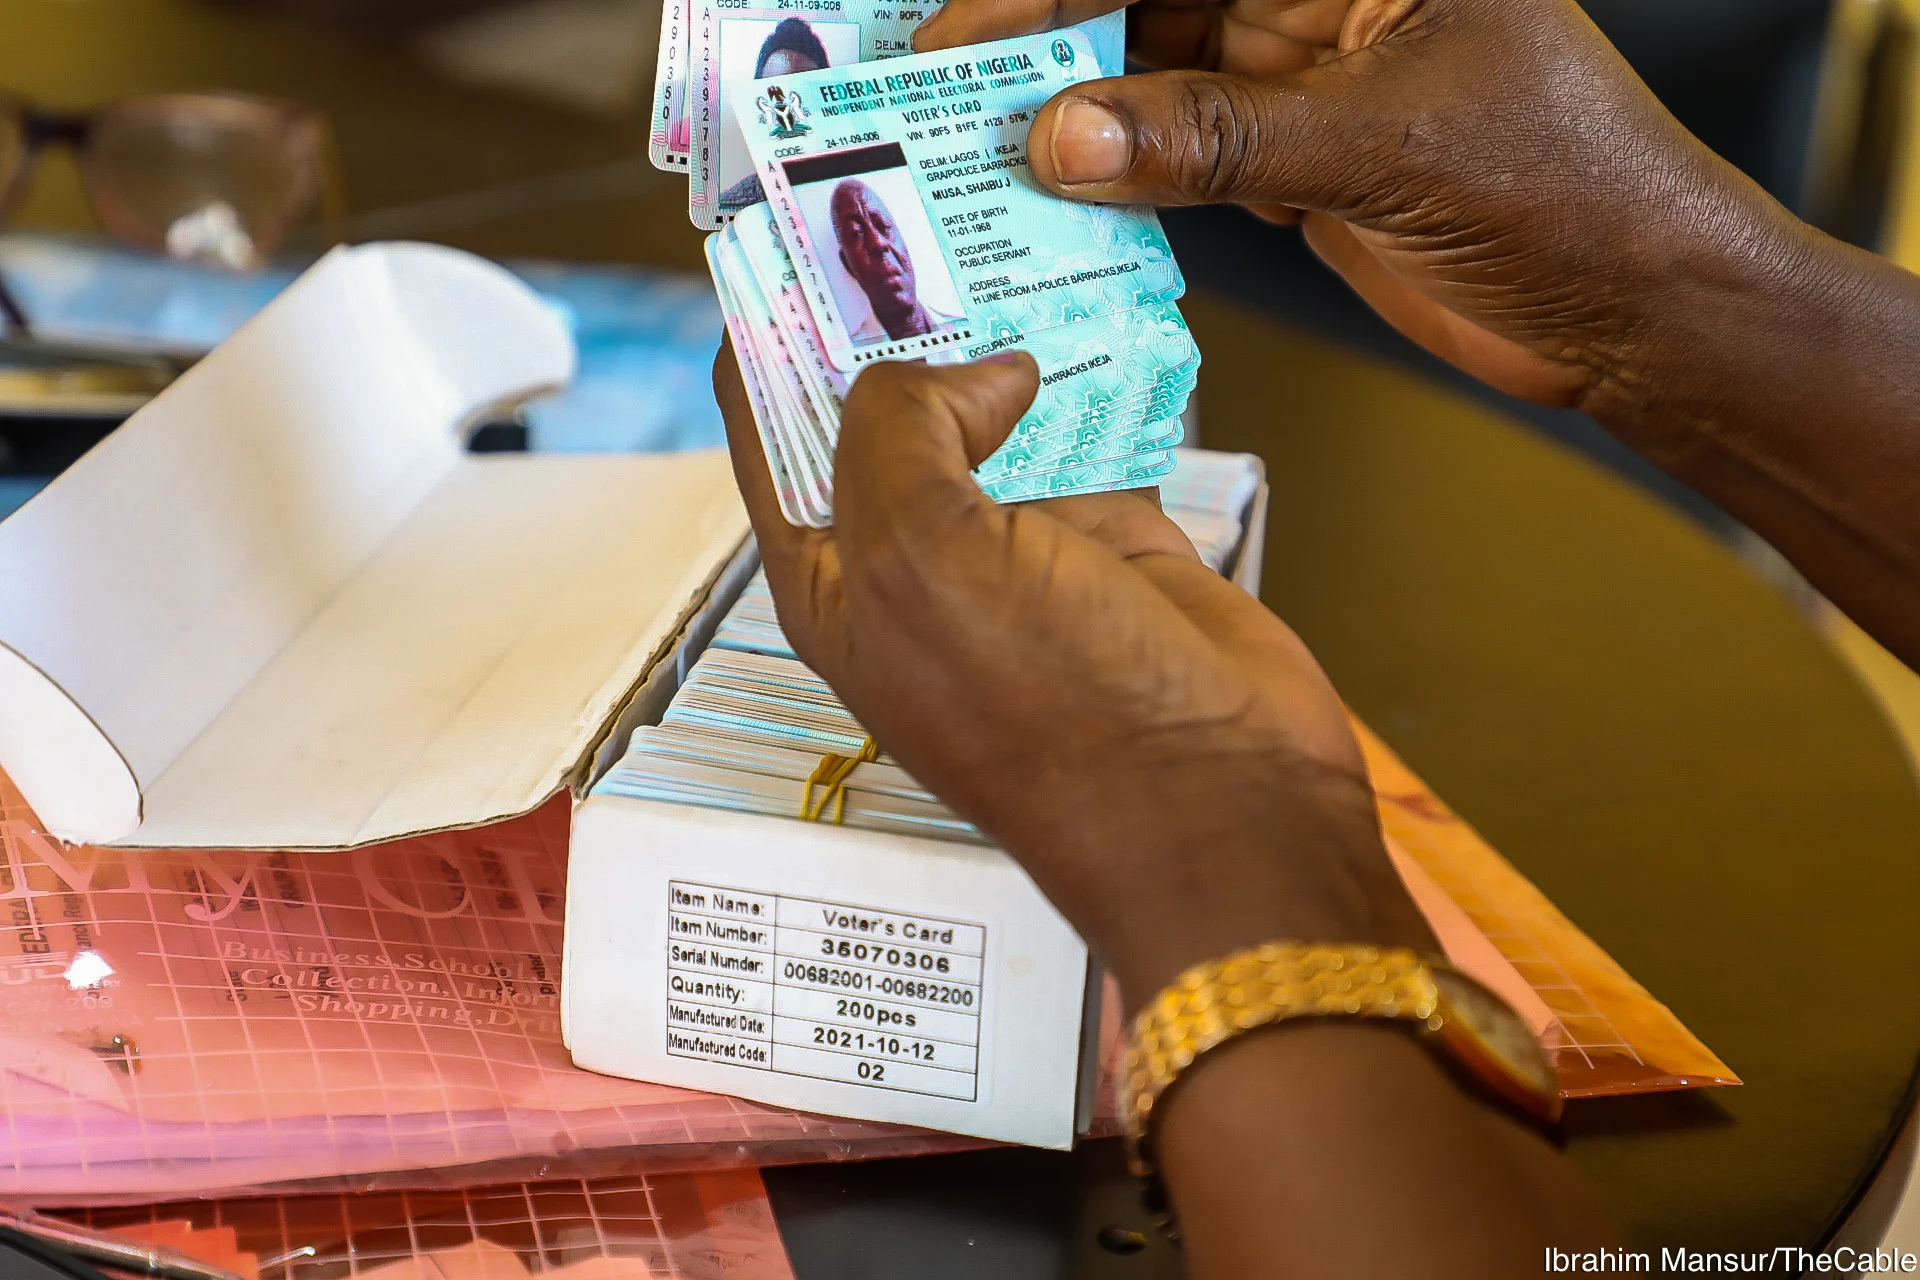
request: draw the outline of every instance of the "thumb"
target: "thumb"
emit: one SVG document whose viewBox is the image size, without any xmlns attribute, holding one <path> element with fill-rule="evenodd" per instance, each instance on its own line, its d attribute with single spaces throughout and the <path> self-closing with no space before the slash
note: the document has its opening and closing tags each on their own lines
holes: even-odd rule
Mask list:
<svg viewBox="0 0 1920 1280">
<path fill-rule="evenodd" d="M 1295 75 L 1265 78 L 1187 71 L 1169 71 L 1089 82 L 1059 93 L 1042 108 L 1029 133 L 1029 165 L 1040 184 L 1074 199 L 1127 204 L 1180 205 L 1219 203 L 1282 205 L 1347 215 L 1383 189 L 1381 165 L 1389 162 L 1365 87 L 1370 76 L 1354 62 L 1370 60 L 1371 50 Z"/>
<path fill-rule="evenodd" d="M 1010 350 L 967 365 L 932 366 L 905 362 L 880 362 L 864 370 L 845 401 L 835 463 L 835 532 L 843 560 L 851 564 L 864 556 L 905 555 L 914 559 L 947 554 L 976 534 L 997 530 L 1000 513 L 974 480 L 970 472 L 1002 442 L 1032 402 L 1038 387 L 1038 370 L 1030 354 Z"/>
</svg>

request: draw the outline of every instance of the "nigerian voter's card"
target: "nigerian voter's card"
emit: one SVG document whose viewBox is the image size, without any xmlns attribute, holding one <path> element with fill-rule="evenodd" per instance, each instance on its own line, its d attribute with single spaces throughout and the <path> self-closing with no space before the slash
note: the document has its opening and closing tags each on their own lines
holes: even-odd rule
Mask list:
<svg viewBox="0 0 1920 1280">
<path fill-rule="evenodd" d="M 809 71 L 757 83 L 757 97 L 736 107 L 750 152 L 832 363 L 849 372 L 875 359 L 919 357 L 945 347 L 1005 346 L 1043 329 L 1179 298 L 1184 282 L 1152 209 L 1066 202 L 1037 185 L 1026 167 L 1027 132 L 1037 111 L 1059 89 L 1103 74 L 1084 34 L 1068 30 L 859 66 Z"/>
<path fill-rule="evenodd" d="M 899 54 L 916 24 L 932 10 L 930 5 L 908 4 L 899 19 L 891 17 L 901 6 L 885 5 L 888 21 L 873 21 L 871 0 L 814 0 L 804 17 L 785 7 L 760 7 L 733 0 L 691 0 L 695 18 L 690 75 L 693 88 L 693 171 L 688 210 L 696 225 L 711 229 L 744 207 L 762 199 L 761 185 L 734 118 L 738 98 L 752 96 L 751 81 L 801 71 L 847 66 Z"/>
<path fill-rule="evenodd" d="M 742 103 L 751 111 L 758 89 L 757 80 L 910 55 L 912 32 L 939 7 L 935 0 L 685 0 L 692 15 L 686 113 L 691 125 L 692 176 L 688 209 L 694 224 L 711 230 L 763 197 L 762 185 L 740 129 Z M 1105 75 L 1123 72 L 1124 15 L 1116 11 L 1081 24 Z"/>
</svg>

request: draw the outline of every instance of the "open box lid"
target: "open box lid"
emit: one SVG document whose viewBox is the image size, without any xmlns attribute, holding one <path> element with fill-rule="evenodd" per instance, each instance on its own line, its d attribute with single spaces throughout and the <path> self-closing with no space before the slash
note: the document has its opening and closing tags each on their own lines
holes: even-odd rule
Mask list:
<svg viewBox="0 0 1920 1280">
<path fill-rule="evenodd" d="M 461 436 L 491 413 L 564 384 L 575 366 L 568 332 L 537 296 L 503 270 L 453 249 L 396 243 L 337 250 L 0 527 L 0 763 L 51 832 L 68 841 L 158 847 L 327 849 L 488 822 L 527 811 L 583 775 L 623 704 L 674 638 L 749 531 L 723 452 L 585 457 L 467 454 Z"/>
</svg>

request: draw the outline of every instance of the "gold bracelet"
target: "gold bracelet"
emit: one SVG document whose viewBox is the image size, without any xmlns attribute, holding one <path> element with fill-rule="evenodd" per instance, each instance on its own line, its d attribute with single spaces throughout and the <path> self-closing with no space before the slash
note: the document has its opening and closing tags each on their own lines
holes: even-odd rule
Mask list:
<svg viewBox="0 0 1920 1280">
<path fill-rule="evenodd" d="M 1134 1018 L 1125 1068 L 1123 1107 L 1130 1167 L 1136 1176 L 1151 1178 L 1156 1170 L 1149 1139 L 1155 1105 L 1197 1058 L 1247 1031 L 1286 1020 L 1307 1017 L 1355 1017 L 1405 1020 L 1427 1030 L 1439 1030 L 1439 994 L 1430 964 L 1412 949 L 1270 942 L 1194 966 L 1180 975 Z"/>
</svg>

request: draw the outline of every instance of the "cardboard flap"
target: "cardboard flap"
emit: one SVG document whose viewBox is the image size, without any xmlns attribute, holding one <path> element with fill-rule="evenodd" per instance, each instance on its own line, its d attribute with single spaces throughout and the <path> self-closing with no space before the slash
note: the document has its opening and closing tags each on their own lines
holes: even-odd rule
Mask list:
<svg viewBox="0 0 1920 1280">
<path fill-rule="evenodd" d="M 166 846 L 330 848 L 486 821 L 529 809 L 556 790 L 746 531 L 724 457 L 565 459 L 466 455 L 458 433 L 496 408 L 561 385 L 574 367 L 569 335 L 538 297 L 502 270 L 457 251 L 412 244 L 339 249 L 0 528 L 0 665 L 0 761 L 54 834 L 68 840 Z"/>
</svg>

